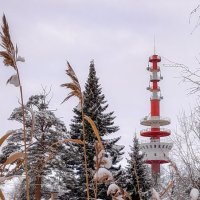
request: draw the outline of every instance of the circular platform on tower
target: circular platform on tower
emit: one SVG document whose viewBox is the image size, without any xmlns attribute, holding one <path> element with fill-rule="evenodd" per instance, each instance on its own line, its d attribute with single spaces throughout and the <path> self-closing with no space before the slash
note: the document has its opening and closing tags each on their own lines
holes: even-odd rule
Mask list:
<svg viewBox="0 0 200 200">
<path fill-rule="evenodd" d="M 145 160 L 145 163 L 150 164 L 155 163 L 164 164 L 169 163 L 169 160 L 155 160 L 157 161 L 153 160 Z"/>
<path fill-rule="evenodd" d="M 144 154 L 144 159 L 146 163 L 158 162 L 162 164 L 163 163 L 167 163 L 169 160 L 169 151 L 172 149 L 173 143 L 163 142 L 151 142 L 147 143 L 141 143 L 140 145 L 140 149 Z"/>
<path fill-rule="evenodd" d="M 141 125 L 150 126 L 154 125 L 154 124 L 162 126 L 169 125 L 171 122 L 169 118 L 165 118 L 158 116 L 152 116 L 150 117 L 146 118 L 148 117 L 143 118 L 140 122 Z"/>
<path fill-rule="evenodd" d="M 168 136 L 172 133 L 171 132 L 169 129 L 165 129 L 163 128 L 159 130 L 153 130 L 150 128 L 146 129 L 140 131 L 140 135 L 146 137 L 163 137 Z"/>
</svg>

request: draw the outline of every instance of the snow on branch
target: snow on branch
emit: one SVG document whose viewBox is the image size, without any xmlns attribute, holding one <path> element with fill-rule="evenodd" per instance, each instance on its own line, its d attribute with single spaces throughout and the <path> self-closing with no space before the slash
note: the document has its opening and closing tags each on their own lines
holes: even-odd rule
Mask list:
<svg viewBox="0 0 200 200">
<path fill-rule="evenodd" d="M 115 184 L 114 179 L 112 174 L 109 170 L 112 166 L 112 160 L 109 154 L 106 153 L 102 146 L 102 144 L 97 143 L 95 144 L 96 156 L 94 157 L 95 165 L 95 169 L 96 171 L 94 175 L 94 180 L 96 184 L 95 191 L 95 195 L 97 198 L 97 182 L 100 183 L 110 183 L 110 184 L 107 191 L 107 195 L 112 197 L 112 200 L 123 200 L 127 199 L 127 198 L 131 200 L 131 198 L 129 194 L 124 190 L 117 185 Z"/>
</svg>

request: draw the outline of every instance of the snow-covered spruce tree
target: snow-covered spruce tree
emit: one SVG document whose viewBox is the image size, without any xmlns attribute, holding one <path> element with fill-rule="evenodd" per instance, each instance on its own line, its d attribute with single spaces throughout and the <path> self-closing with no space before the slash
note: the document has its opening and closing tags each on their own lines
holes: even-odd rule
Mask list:
<svg viewBox="0 0 200 200">
<path fill-rule="evenodd" d="M 122 186 L 125 187 L 126 191 L 130 194 L 133 200 L 146 200 L 150 198 L 147 196 L 151 195 L 149 191 L 150 191 L 152 184 L 151 179 L 148 173 L 147 167 L 143 159 L 144 158 L 144 154 L 141 153 L 139 145 L 138 140 L 135 135 L 133 142 L 133 147 L 131 147 L 131 151 L 129 154 L 130 158 L 128 160 L 127 158 L 128 165 L 126 166 L 126 170 L 125 181 L 126 179 L 125 185 Z M 139 193 L 140 190 L 140 195 Z"/>
<path fill-rule="evenodd" d="M 122 151 L 124 147 L 116 144 L 119 141 L 120 137 L 117 137 L 113 139 L 106 139 L 102 136 L 108 136 L 111 134 L 116 132 L 119 128 L 116 126 L 114 126 L 114 119 L 113 112 L 105 113 L 108 106 L 98 80 L 96 76 L 96 72 L 95 67 L 92 61 L 89 68 L 89 75 L 85 86 L 84 97 L 84 103 L 83 108 L 84 114 L 88 116 L 93 120 L 96 125 L 99 132 L 106 151 L 110 153 L 111 157 L 113 157 L 113 166 L 111 170 L 114 175 L 116 179 L 120 172 L 120 166 L 118 167 L 117 165 L 121 159 Z M 88 168 L 90 187 L 90 196 L 94 199 L 94 191 L 93 193 L 94 185 L 93 179 L 94 167 L 94 161 L 93 159 L 95 155 L 95 136 L 91 127 L 90 124 L 85 121 L 86 139 L 86 146 L 87 156 Z M 78 161 L 75 167 L 77 173 L 76 186 L 73 191 L 74 199 L 82 200 L 86 200 L 85 183 L 85 176 L 83 162 L 83 147 L 79 146 L 79 152 L 77 152 L 76 159 Z M 74 139 L 82 139 L 82 118 L 80 109 L 77 106 L 74 110 L 75 115 L 70 126 L 71 128 L 71 137 Z M 108 187 L 104 184 L 98 186 L 98 195 L 97 197 L 104 200 L 108 199 L 106 192 Z"/>
<path fill-rule="evenodd" d="M 63 188 L 66 194 L 71 190 L 73 176 L 69 176 L 73 173 L 71 168 L 68 168 L 67 164 L 73 162 L 72 159 L 74 159 L 73 150 L 70 143 L 63 143 L 59 145 L 52 145 L 59 141 L 64 139 L 69 138 L 66 128 L 63 122 L 58 119 L 52 111 L 48 109 L 48 103 L 46 94 L 42 95 L 37 95 L 31 96 L 25 106 L 26 110 L 26 127 L 28 150 L 27 163 L 28 161 L 28 173 L 30 181 L 30 198 L 35 200 L 41 199 L 41 196 L 45 198 L 49 198 L 47 193 L 57 191 Z M 9 137 L 7 141 L 7 145 L 3 147 L 0 162 L 14 152 L 23 150 L 23 130 L 19 128 Z M 9 119 L 22 123 L 22 111 L 21 107 L 14 109 Z M 24 180 L 22 183 L 21 191 L 18 191 L 18 199 L 22 200 L 27 198 L 25 196 Z M 20 175 L 24 174 L 24 168 L 22 167 L 17 173 Z M 47 160 L 49 158 L 49 154 L 51 159 Z M 14 171 L 13 174 L 17 174 Z M 34 127 L 32 126 L 34 123 Z"/>
</svg>

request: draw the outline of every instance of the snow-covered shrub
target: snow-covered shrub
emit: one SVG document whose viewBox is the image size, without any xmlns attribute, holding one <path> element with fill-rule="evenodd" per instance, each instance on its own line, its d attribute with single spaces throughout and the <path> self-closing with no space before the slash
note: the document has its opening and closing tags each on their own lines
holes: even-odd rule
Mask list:
<svg viewBox="0 0 200 200">
<path fill-rule="evenodd" d="M 94 175 L 94 180 L 95 182 L 104 183 L 111 183 L 108 188 L 107 192 L 107 196 L 111 196 L 112 198 L 112 200 L 125 200 L 127 196 L 130 200 L 128 193 L 117 185 L 118 184 L 114 183 L 114 179 L 112 173 L 108 170 L 110 169 L 112 165 L 112 161 L 110 155 L 106 153 L 101 144 L 97 143 L 96 142 L 95 148 L 96 152 L 96 156 L 94 157 L 95 165 L 95 169 L 96 171 Z"/>
</svg>

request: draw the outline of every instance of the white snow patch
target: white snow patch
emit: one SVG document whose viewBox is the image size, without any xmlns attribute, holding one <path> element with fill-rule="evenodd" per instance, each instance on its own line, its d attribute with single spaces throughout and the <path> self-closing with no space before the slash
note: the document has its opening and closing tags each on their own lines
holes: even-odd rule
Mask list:
<svg viewBox="0 0 200 200">
<path fill-rule="evenodd" d="M 96 155 L 93 160 L 96 162 L 98 157 L 98 162 L 100 163 L 100 167 L 110 169 L 112 166 L 112 159 L 110 155 L 110 154 L 107 153 L 107 155 L 105 151 L 106 150 L 101 150 L 98 155 L 96 159 Z M 105 154 L 106 155 L 108 156 L 106 158 Z"/>
<path fill-rule="evenodd" d="M 153 188 L 152 189 L 152 200 L 160 200 L 160 197 L 157 191 Z"/>
<path fill-rule="evenodd" d="M 122 195 L 120 195 L 114 198 L 117 200 L 124 200 L 123 196 Z"/>
<path fill-rule="evenodd" d="M 195 188 L 192 188 L 191 192 L 190 193 L 191 200 L 197 200 L 199 196 L 199 190 Z"/>
<path fill-rule="evenodd" d="M 99 182 L 108 181 L 112 181 L 113 179 L 113 175 L 112 177 L 111 171 L 110 173 L 107 169 L 103 168 L 99 168 L 95 174 L 94 176 L 94 180 Z"/>
<path fill-rule="evenodd" d="M 18 75 L 16 74 L 12 76 L 8 79 L 7 84 L 9 83 L 12 84 L 17 87 L 21 84 L 19 82 Z"/>
<path fill-rule="evenodd" d="M 102 162 L 100 166 L 103 167 L 108 168 L 106 169 L 110 169 L 112 166 L 112 161 L 110 157 L 108 158 L 104 158 L 106 157 L 102 158 Z"/>
<path fill-rule="evenodd" d="M 118 187 L 115 183 L 111 183 L 113 184 L 110 184 L 107 191 L 107 195 L 109 196 L 111 194 L 115 194 L 120 191 L 119 185 Z"/>
<path fill-rule="evenodd" d="M 25 58 L 20 56 L 18 56 L 16 60 L 16 61 L 25 62 Z"/>
</svg>

